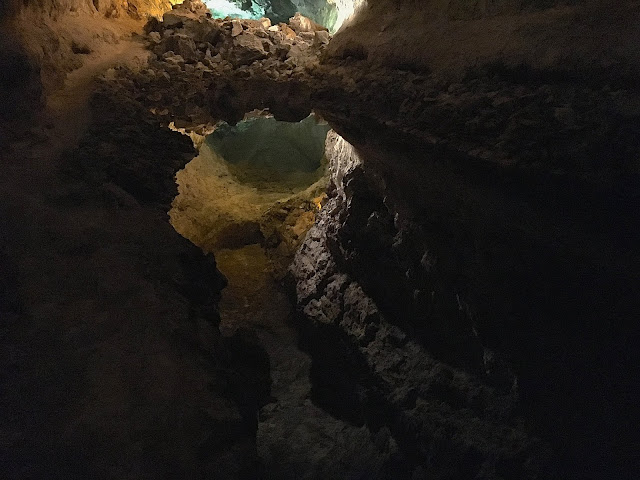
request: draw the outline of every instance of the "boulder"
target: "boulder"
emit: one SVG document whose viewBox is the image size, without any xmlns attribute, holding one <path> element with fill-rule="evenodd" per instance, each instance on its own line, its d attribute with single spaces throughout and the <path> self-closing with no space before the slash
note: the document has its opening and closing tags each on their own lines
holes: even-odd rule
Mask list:
<svg viewBox="0 0 640 480">
<path fill-rule="evenodd" d="M 172 51 L 176 54 L 181 56 L 186 62 L 193 62 L 197 61 L 197 50 L 195 42 L 190 36 L 182 34 L 174 34 L 163 40 L 162 44 L 162 48 L 165 52 Z"/>
<path fill-rule="evenodd" d="M 305 59 L 308 55 L 308 46 L 303 43 L 297 43 L 294 45 L 292 45 L 288 52 L 287 57 L 288 58 Z"/>
<path fill-rule="evenodd" d="M 301 39 L 307 43 L 312 43 L 315 37 L 315 32 L 300 32 L 298 35 Z"/>
<path fill-rule="evenodd" d="M 215 44 L 223 32 L 220 25 L 214 21 L 202 17 L 197 20 L 188 20 L 183 25 L 183 31 L 195 40 L 193 41 Z"/>
<path fill-rule="evenodd" d="M 317 47 L 328 44 L 331 37 L 328 31 L 316 31 L 315 34 L 313 42 L 313 46 Z"/>
<path fill-rule="evenodd" d="M 174 10 L 164 13 L 162 23 L 164 28 L 180 28 L 183 24 L 186 19 L 190 18 L 186 13 L 179 10 Z"/>
<path fill-rule="evenodd" d="M 161 41 L 161 37 L 160 33 L 156 32 L 157 31 L 153 31 L 148 34 L 148 36 L 149 40 L 153 43 L 155 44 L 159 44 Z"/>
<path fill-rule="evenodd" d="M 200 0 L 185 0 L 180 6 L 181 8 L 189 11 L 190 12 L 200 16 L 206 16 L 209 12 L 208 7 Z"/>
<path fill-rule="evenodd" d="M 284 23 L 280 23 L 279 26 L 281 31 L 287 39 L 294 39 L 296 36 L 296 32 L 288 25 Z"/>
<path fill-rule="evenodd" d="M 190 21 L 193 22 L 198 22 L 201 20 L 206 20 L 208 17 L 209 9 L 199 0 L 185 0 L 185 2 L 179 5 L 174 5 L 173 9 L 163 14 L 163 26 L 166 28 L 172 27 L 179 28 Z"/>
<path fill-rule="evenodd" d="M 249 19 L 243 19 L 242 22 L 248 29 L 253 30 L 266 30 L 272 26 L 270 18 L 263 17 L 257 20 Z"/>
<path fill-rule="evenodd" d="M 151 32 L 155 31 L 157 32 L 161 31 L 162 27 L 162 22 L 155 17 L 151 16 L 143 28 L 143 31 L 148 34 Z"/>
<path fill-rule="evenodd" d="M 165 13 L 163 17 L 162 27 L 166 29 L 175 30 L 182 29 L 184 33 L 190 36 L 197 42 L 205 42 L 214 43 L 219 37 L 221 33 L 221 26 L 215 21 L 203 16 L 194 14 L 186 10 L 179 9 Z"/>
<path fill-rule="evenodd" d="M 238 36 L 238 35 L 242 34 L 243 30 L 244 30 L 242 25 L 239 20 L 234 19 L 233 21 L 232 19 L 232 25 L 231 36 L 234 37 Z"/>
<path fill-rule="evenodd" d="M 260 59 L 266 58 L 267 54 L 265 50 L 261 39 L 249 33 L 244 32 L 233 39 L 234 48 L 229 51 L 230 61 L 236 66 L 249 64 Z"/>
<path fill-rule="evenodd" d="M 272 26 L 271 20 L 269 18 L 263 17 L 258 20 L 261 24 L 262 24 L 263 28 L 268 29 Z"/>
<path fill-rule="evenodd" d="M 290 18 L 289 23 L 290 27 L 297 33 L 306 32 L 327 31 L 327 28 L 315 22 L 309 18 L 304 16 L 297 12 L 294 16 Z"/>
</svg>

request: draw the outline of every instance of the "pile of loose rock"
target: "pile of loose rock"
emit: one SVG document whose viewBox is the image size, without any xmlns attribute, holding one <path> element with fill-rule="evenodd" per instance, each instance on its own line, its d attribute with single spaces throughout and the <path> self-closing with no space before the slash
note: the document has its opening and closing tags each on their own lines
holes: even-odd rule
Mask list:
<svg viewBox="0 0 640 480">
<path fill-rule="evenodd" d="M 289 22 L 272 25 L 269 19 L 214 19 L 200 0 L 189 0 L 164 14 L 163 21 L 152 19 L 146 26 L 149 48 L 154 53 L 147 68 L 137 73 L 127 72 L 120 77 L 127 90 L 136 92 L 138 100 L 154 113 L 160 123 L 202 133 L 209 131 L 220 119 L 234 124 L 252 110 L 269 110 L 278 120 L 299 121 L 315 110 L 335 126 L 358 130 L 366 125 L 363 135 L 396 139 L 400 137 L 421 143 L 434 144 L 492 163 L 528 166 L 550 163 L 557 169 L 580 170 L 580 175 L 600 177 L 601 155 L 593 154 L 604 148 L 618 150 L 616 156 L 633 168 L 634 156 L 617 146 L 629 144 L 638 113 L 628 91 L 612 89 L 600 90 L 585 86 L 577 90 L 574 85 L 551 85 L 541 81 L 513 82 L 508 76 L 489 72 L 476 72 L 473 79 L 464 83 L 445 82 L 434 75 L 374 67 L 356 57 L 326 58 L 324 53 L 330 38 L 327 30 L 298 13 Z M 578 133 L 585 130 L 599 132 L 586 139 Z M 623 125 L 623 129 L 611 120 L 611 110 Z M 610 141 L 616 135 L 625 137 Z"/>
<path fill-rule="evenodd" d="M 311 20 L 298 14 L 290 19 L 290 24 L 280 23 L 273 26 L 268 18 L 262 18 L 258 20 L 242 19 L 213 19 L 204 5 L 198 0 L 193 1 L 189 0 L 164 14 L 162 22 L 153 20 L 147 25 L 148 39 L 154 44 L 153 51 L 160 61 L 179 66 L 188 73 L 199 71 L 204 74 L 210 72 L 220 73 L 235 68 L 252 65 L 257 69 L 281 75 L 317 62 L 320 54 L 330 38 L 328 31 Z"/>
<path fill-rule="evenodd" d="M 127 96 L 132 95 L 153 114 L 160 123 L 204 135 L 221 120 L 234 123 L 242 119 L 246 113 L 255 110 L 269 110 L 278 120 L 299 121 L 307 117 L 311 111 L 310 92 L 310 72 L 318 67 L 320 58 L 330 38 L 328 31 L 309 19 L 298 14 L 291 18 L 290 23 L 273 25 L 269 19 L 214 19 L 206 7 L 198 0 L 188 0 L 165 14 L 162 21 L 152 18 L 145 28 L 149 48 L 153 53 L 147 65 L 137 73 L 127 70 L 110 70 L 105 79 L 109 89 L 122 89 Z"/>
</svg>

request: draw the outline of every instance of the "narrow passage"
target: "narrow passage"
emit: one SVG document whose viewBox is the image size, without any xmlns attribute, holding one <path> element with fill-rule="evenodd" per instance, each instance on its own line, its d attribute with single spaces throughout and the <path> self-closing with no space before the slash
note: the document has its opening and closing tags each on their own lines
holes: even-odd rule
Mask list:
<svg viewBox="0 0 640 480">
<path fill-rule="evenodd" d="M 334 418 L 310 401 L 311 385 L 309 379 L 310 357 L 299 349 L 293 318 L 293 308 L 283 289 L 274 279 L 268 257 L 260 245 L 254 244 L 238 249 L 226 249 L 215 252 L 219 269 L 227 276 L 229 283 L 223 294 L 220 306 L 222 317 L 221 330 L 224 335 L 230 335 L 238 328 L 253 328 L 271 361 L 272 395 L 277 400 L 261 410 L 257 439 L 259 454 L 264 463 L 264 479 L 285 479 L 376 478 L 384 460 L 366 428 L 359 428 Z M 390 441 L 383 435 L 376 437 L 376 443 Z"/>
</svg>

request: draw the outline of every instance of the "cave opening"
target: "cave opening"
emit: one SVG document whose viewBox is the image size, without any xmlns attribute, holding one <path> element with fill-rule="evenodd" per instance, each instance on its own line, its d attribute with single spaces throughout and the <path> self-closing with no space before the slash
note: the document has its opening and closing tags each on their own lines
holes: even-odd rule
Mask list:
<svg viewBox="0 0 640 480">
<path fill-rule="evenodd" d="M 224 17 L 251 19 L 269 18 L 273 24 L 286 23 L 298 12 L 333 32 L 341 25 L 340 14 L 335 2 L 330 0 L 205 0 L 205 3 L 215 18 L 226 18 Z"/>
<path fill-rule="evenodd" d="M 313 184 L 322 177 L 324 168 L 324 143 L 329 127 L 313 114 L 300 122 L 285 122 L 276 120 L 272 117 L 258 117 L 250 118 L 233 126 L 225 123 L 221 125 L 205 139 L 206 144 L 225 161 L 230 171 L 239 182 L 255 186 L 259 190 L 280 189 L 284 188 L 295 191 Z"/>
<path fill-rule="evenodd" d="M 268 358 L 270 396 L 262 400 L 256 434 L 257 451 L 264 470 L 272 478 L 295 478 L 295 471 L 315 471 L 322 478 L 346 478 L 363 470 L 379 468 L 387 458 L 388 452 L 380 453 L 365 429 L 332 415 L 325 407 L 311 400 L 314 378 L 311 374 L 312 360 L 310 353 L 301 346 L 295 306 L 283 278 L 306 234 L 313 224 L 326 196 L 331 150 L 336 135 L 322 119 L 313 114 L 299 122 L 278 121 L 261 111 L 248 114 L 244 120 L 235 125 L 223 123 L 199 143 L 199 154 L 177 174 L 178 192 L 170 212 L 171 222 L 177 231 L 205 251 L 214 253 L 217 266 L 229 281 L 219 301 L 220 333 L 231 342 L 239 338 L 263 349 Z M 312 466 L 317 458 L 336 445 L 353 441 L 356 446 L 341 454 L 347 461 L 336 464 L 325 462 Z"/>
<path fill-rule="evenodd" d="M 205 138 L 199 141 L 199 154 L 177 174 L 178 192 L 170 212 L 171 221 L 178 232 L 206 251 L 215 251 L 225 248 L 237 248 L 256 243 L 291 254 L 311 225 L 326 186 L 327 163 L 324 154 L 324 145 L 329 126 L 313 114 L 299 122 L 278 121 L 263 112 L 254 112 L 236 125 L 220 124 Z"/>
</svg>

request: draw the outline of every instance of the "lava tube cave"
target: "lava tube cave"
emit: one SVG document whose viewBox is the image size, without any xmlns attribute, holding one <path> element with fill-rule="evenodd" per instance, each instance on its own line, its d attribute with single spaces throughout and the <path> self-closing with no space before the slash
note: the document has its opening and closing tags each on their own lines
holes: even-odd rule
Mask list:
<svg viewBox="0 0 640 480">
<path fill-rule="evenodd" d="M 639 401 L 640 176 L 639 4 L 635 1 L 571 0 L 204 0 L 8 0 L 0 4 L 0 302 L 0 479 L 404 480 L 439 479 L 631 479 L 640 477 Z"/>
</svg>

